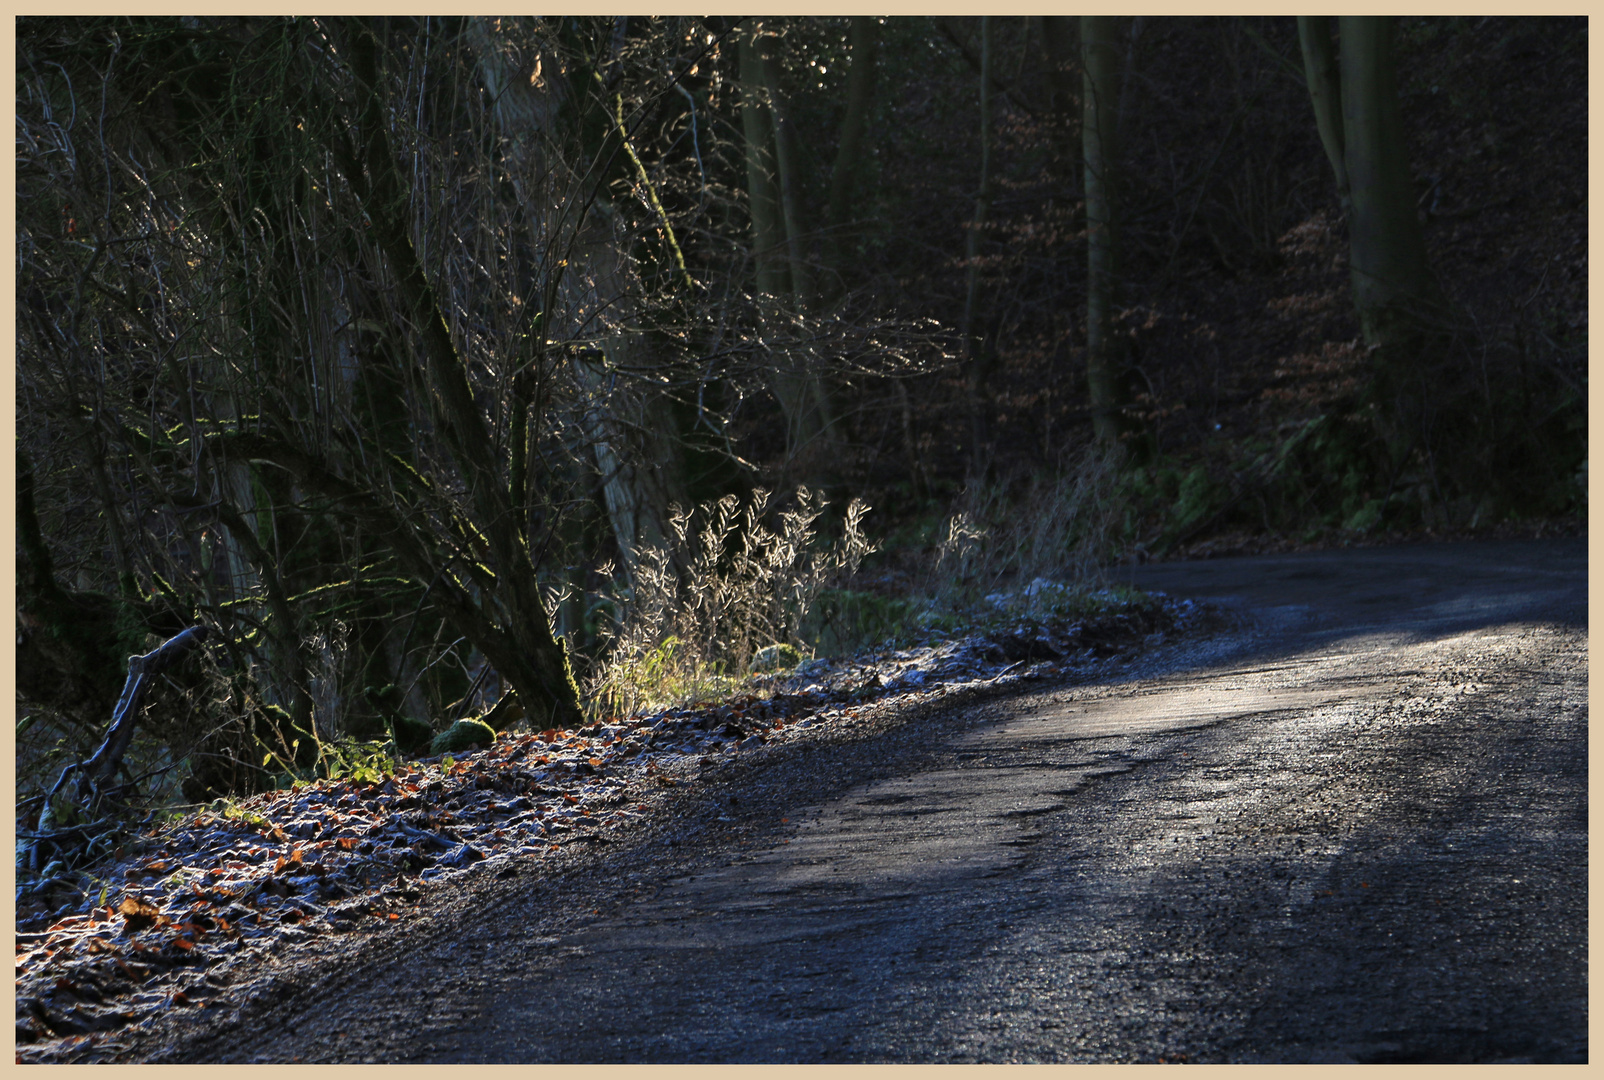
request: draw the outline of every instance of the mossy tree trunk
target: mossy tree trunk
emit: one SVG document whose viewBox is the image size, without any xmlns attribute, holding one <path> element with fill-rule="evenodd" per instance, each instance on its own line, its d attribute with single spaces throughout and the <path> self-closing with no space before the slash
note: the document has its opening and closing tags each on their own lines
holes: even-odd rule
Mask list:
<svg viewBox="0 0 1604 1080">
<path fill-rule="evenodd" d="M 458 351 L 412 240 L 407 218 L 408 193 L 388 137 L 377 41 L 368 25 L 348 23 L 348 39 L 360 108 L 359 127 L 362 137 L 341 169 L 372 222 L 373 231 L 410 319 L 410 343 L 428 377 L 431 419 L 465 489 L 483 562 L 463 579 L 434 557 L 427 544 L 402 542 L 396 551 L 420 581 L 436 583 L 436 595 L 447 598 L 442 610 L 512 686 L 528 720 L 536 726 L 578 724 L 582 715 L 566 649 L 553 635 L 529 549 L 526 491 L 516 490 L 498 464 L 494 441 L 474 397 L 464 357 Z M 324 470 L 308 455 L 271 452 L 260 456 L 289 468 L 307 483 Z M 394 509 L 363 500 L 382 522 Z"/>
<path fill-rule="evenodd" d="M 1395 461 L 1407 453 L 1416 440 L 1419 415 L 1428 397 L 1426 371 L 1445 349 L 1448 336 L 1446 300 L 1429 266 L 1413 188 L 1398 93 L 1394 17 L 1363 16 L 1337 18 L 1338 40 L 1332 40 L 1332 20 L 1325 17 L 1299 17 L 1299 31 L 1307 78 L 1322 143 L 1331 162 L 1349 227 L 1351 287 L 1365 342 L 1372 350 L 1376 387 Z"/>
</svg>

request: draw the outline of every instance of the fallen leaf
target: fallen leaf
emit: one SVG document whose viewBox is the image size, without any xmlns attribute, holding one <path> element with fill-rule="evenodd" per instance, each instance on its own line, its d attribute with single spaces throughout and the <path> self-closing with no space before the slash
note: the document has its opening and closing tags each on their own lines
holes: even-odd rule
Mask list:
<svg viewBox="0 0 1604 1080">
<path fill-rule="evenodd" d="M 128 930 L 136 932 L 154 925 L 168 921 L 156 906 L 132 895 L 123 897 L 118 909 L 123 916 Z"/>
</svg>

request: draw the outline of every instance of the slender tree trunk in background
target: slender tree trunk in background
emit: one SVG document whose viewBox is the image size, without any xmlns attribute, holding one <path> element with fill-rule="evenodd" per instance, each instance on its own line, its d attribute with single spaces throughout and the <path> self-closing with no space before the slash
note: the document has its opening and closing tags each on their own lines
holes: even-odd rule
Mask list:
<svg viewBox="0 0 1604 1080">
<path fill-rule="evenodd" d="M 1080 80 L 1076 77 L 1079 64 L 1078 21 L 1077 17 L 1052 15 L 1039 17 L 1036 26 L 1046 60 L 1050 113 L 1065 145 L 1079 152 L 1083 148 L 1072 140 L 1080 122 L 1079 103 Z M 1050 397 L 1047 402 L 1043 457 L 1050 460 L 1049 450 L 1052 425 L 1052 402 Z M 1061 317 L 1066 324 L 1073 320 L 1067 312 Z"/>
<path fill-rule="evenodd" d="M 1117 245 L 1117 130 L 1119 78 L 1119 18 L 1089 15 L 1080 19 L 1083 67 L 1083 151 L 1085 196 L 1088 232 L 1087 371 L 1095 437 L 1107 447 L 1117 447 L 1129 426 L 1123 412 L 1128 403 L 1118 345 L 1112 334 Z"/>
<path fill-rule="evenodd" d="M 583 420 L 601 474 L 608 517 L 629 579 L 635 584 L 641 550 L 646 547 L 664 548 L 670 532 L 668 521 L 672 505 L 690 506 L 684 475 L 683 454 L 667 400 L 650 392 L 625 394 L 614 383 L 604 359 L 582 356 L 574 358 L 575 372 L 590 398 Z M 616 335 L 611 347 L 617 350 L 607 360 L 638 363 L 622 352 L 642 343 L 620 339 L 637 335 Z"/>
<path fill-rule="evenodd" d="M 753 238 L 753 255 L 758 290 L 767 296 L 778 298 L 790 291 L 786 265 L 783 261 L 783 232 L 772 152 L 772 135 L 767 111 L 762 107 L 761 92 L 764 82 L 761 57 L 751 35 L 742 33 L 738 45 L 742 85 L 741 116 L 743 128 L 748 200 Z"/>
<path fill-rule="evenodd" d="M 811 268 L 808 264 L 801 198 L 798 153 L 794 131 L 788 121 L 785 103 L 781 89 L 780 65 L 769 49 L 772 39 L 765 35 L 758 43 L 774 138 L 774 155 L 786 244 L 786 251 L 793 303 L 798 311 L 811 309 L 814 296 Z"/>
<path fill-rule="evenodd" d="M 826 249 L 832 280 L 829 289 L 833 294 L 840 291 L 851 245 L 847 233 L 853 218 L 862 216 L 854 212 L 853 198 L 855 181 L 865 149 L 865 136 L 872 107 L 878 46 L 878 21 L 873 16 L 853 16 L 848 34 L 851 60 L 847 83 L 847 102 L 840 130 L 837 155 L 832 169 L 828 200 L 828 227 Z"/>
<path fill-rule="evenodd" d="M 796 311 L 809 312 L 814 308 L 817 298 L 807 247 L 808 230 L 802 205 L 800 149 L 794 129 L 789 121 L 781 80 L 781 65 L 767 48 L 773 39 L 765 37 L 758 41 L 774 136 L 775 156 L 793 302 Z M 811 448 L 807 478 L 817 485 L 825 487 L 834 476 L 830 464 L 836 457 L 838 438 L 834 425 L 834 410 L 830 388 L 823 377 L 810 373 L 804 375 L 811 439 L 819 444 Z"/>
<path fill-rule="evenodd" d="M 1341 95 L 1341 82 L 1335 47 L 1330 31 L 1330 18 L 1326 16 L 1299 16 L 1297 20 L 1306 79 L 1313 105 L 1320 139 L 1334 171 L 1343 217 L 1351 218 L 1350 186 L 1347 171 Z"/>
<path fill-rule="evenodd" d="M 776 160 L 774 114 L 765 105 L 768 81 L 761 24 L 753 31 L 740 34 L 738 45 L 742 92 L 741 109 L 757 289 L 768 319 L 780 318 L 779 306 L 787 296 L 796 297 Z M 828 429 L 819 406 L 821 395 L 815 385 L 817 380 L 804 371 L 775 370 L 768 381 L 787 422 L 787 462 L 796 462 Z"/>
<path fill-rule="evenodd" d="M 1415 440 L 1409 431 L 1426 399 L 1424 373 L 1432 358 L 1440 354 L 1446 339 L 1447 302 L 1429 268 L 1409 170 L 1407 146 L 1398 96 L 1393 17 L 1340 17 L 1340 58 L 1333 65 L 1329 22 L 1323 18 L 1299 18 L 1300 37 L 1318 124 L 1348 215 L 1352 291 L 1365 342 L 1372 347 L 1378 389 L 1393 424 L 1388 436 L 1396 457 L 1406 453 Z M 1340 129 L 1333 114 L 1335 102 L 1340 100 Z"/>
<path fill-rule="evenodd" d="M 981 240 L 991 201 L 991 93 L 993 50 L 991 18 L 984 15 L 981 20 L 980 107 L 980 174 L 973 216 L 966 237 L 967 281 L 961 331 L 967 349 L 970 423 L 970 451 L 968 465 L 968 487 L 977 492 L 983 482 L 988 463 L 986 411 L 987 335 L 976 328 L 979 287 L 979 267 Z"/>
</svg>

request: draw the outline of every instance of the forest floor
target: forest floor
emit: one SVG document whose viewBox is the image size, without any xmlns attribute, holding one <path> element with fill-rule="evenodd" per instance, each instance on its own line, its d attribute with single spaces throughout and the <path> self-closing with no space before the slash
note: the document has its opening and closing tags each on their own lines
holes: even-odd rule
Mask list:
<svg viewBox="0 0 1604 1080">
<path fill-rule="evenodd" d="M 623 786 L 634 816 L 556 837 L 558 846 L 479 860 L 427 888 L 407 872 L 387 886 L 370 931 L 310 933 L 294 946 L 241 946 L 245 955 L 169 992 L 166 1006 L 110 1032 L 44 1039 L 18 1050 L 26 1061 L 1586 1061 L 1586 552 L 1582 540 L 1417 545 L 1169 563 L 1127 568 L 1135 585 L 1217 602 L 1230 619 L 1055 678 L 847 706 L 840 721 L 733 753 L 686 755 Z"/>
</svg>

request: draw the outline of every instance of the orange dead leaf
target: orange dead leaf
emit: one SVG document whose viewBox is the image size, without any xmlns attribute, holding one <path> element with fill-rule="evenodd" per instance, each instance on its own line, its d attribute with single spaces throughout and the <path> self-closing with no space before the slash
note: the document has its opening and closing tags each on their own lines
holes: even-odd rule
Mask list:
<svg viewBox="0 0 1604 1080">
<path fill-rule="evenodd" d="M 167 921 L 156 906 L 135 896 L 124 896 L 117 909 L 123 915 L 129 931 L 137 931 Z"/>
</svg>

